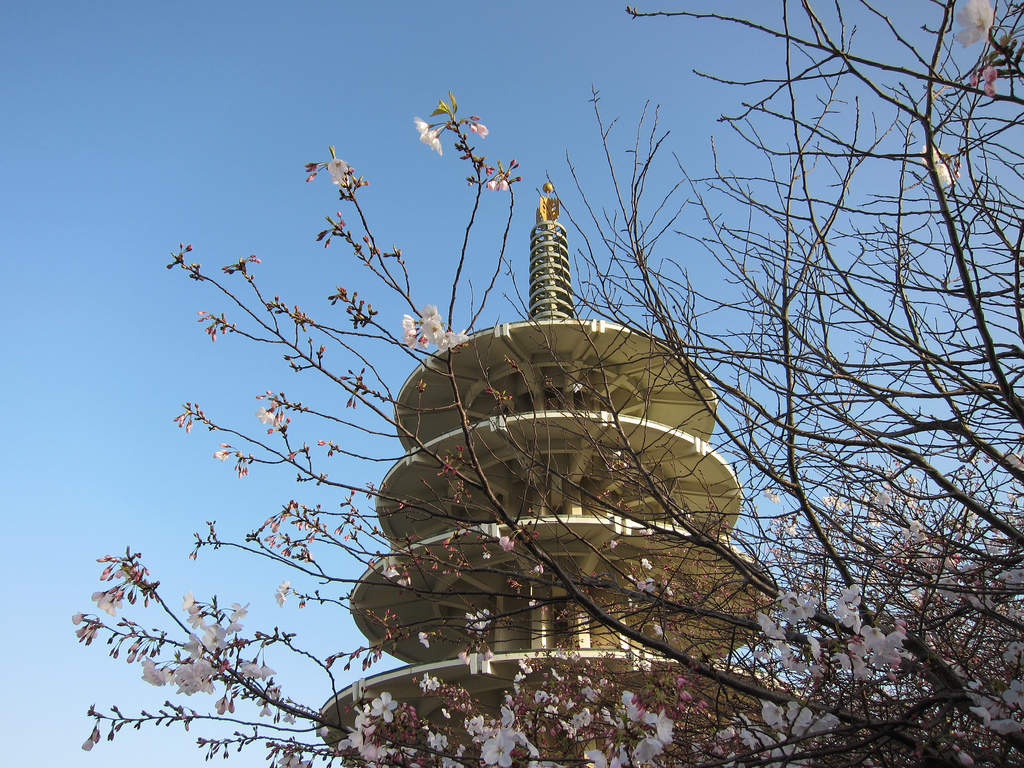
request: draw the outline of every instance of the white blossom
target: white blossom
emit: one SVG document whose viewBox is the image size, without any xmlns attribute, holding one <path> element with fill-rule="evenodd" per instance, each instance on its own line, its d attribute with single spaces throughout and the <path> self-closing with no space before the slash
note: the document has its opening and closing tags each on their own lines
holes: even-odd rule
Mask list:
<svg viewBox="0 0 1024 768">
<path fill-rule="evenodd" d="M 842 591 L 837 605 L 836 616 L 843 625 L 848 627 L 855 633 L 859 632 L 861 627 L 861 620 L 859 610 L 859 606 L 861 601 L 860 586 L 854 585 Z"/>
<path fill-rule="evenodd" d="M 817 610 L 817 602 L 812 595 L 803 596 L 793 591 L 788 591 L 780 595 L 781 606 L 785 614 L 787 620 L 793 623 L 806 619 L 812 618 L 815 614 Z"/>
<path fill-rule="evenodd" d="M 477 715 L 466 721 L 465 725 L 466 729 L 470 736 L 476 738 L 484 735 L 488 730 L 485 725 L 484 719 L 482 715 Z"/>
<path fill-rule="evenodd" d="M 490 613 L 487 608 L 475 613 L 466 613 L 467 625 L 471 631 L 480 632 L 486 631 L 490 622 Z"/>
<path fill-rule="evenodd" d="M 275 592 L 275 599 L 279 606 L 283 606 L 286 601 L 287 594 L 290 590 L 290 580 L 283 580 Z"/>
<path fill-rule="evenodd" d="M 424 348 L 428 345 L 426 337 L 420 335 L 414 318 L 408 314 L 404 314 L 402 319 L 403 337 L 403 343 L 412 349 L 418 346 Z"/>
<path fill-rule="evenodd" d="M 205 659 L 200 658 L 188 663 L 180 664 L 173 672 L 172 680 L 178 687 L 178 694 L 192 695 L 201 692 L 208 693 L 213 693 L 214 689 L 212 681 L 215 671 L 211 664 Z"/>
<path fill-rule="evenodd" d="M 621 697 L 622 704 L 625 708 L 628 719 L 633 722 L 638 722 L 642 719 L 643 712 L 642 708 L 637 704 L 636 696 L 631 691 L 624 691 Z"/>
<path fill-rule="evenodd" d="M 444 750 L 448 745 L 448 739 L 444 734 L 438 733 L 436 734 L 432 732 L 428 731 L 427 736 L 427 743 L 429 748 L 438 751 Z"/>
<path fill-rule="evenodd" d="M 944 188 L 948 187 L 953 185 L 955 179 L 961 175 L 955 165 L 951 167 L 946 155 L 937 147 L 933 147 L 929 150 L 928 146 L 923 146 L 921 150 L 922 159 L 918 161 L 929 167 L 933 168 L 939 181 L 939 185 Z"/>
<path fill-rule="evenodd" d="M 644 715 L 644 722 L 649 725 L 653 725 L 655 732 L 654 737 L 658 739 L 662 745 L 667 745 L 672 742 L 672 735 L 674 724 L 672 720 L 665 713 L 663 708 L 658 714 L 648 713 Z"/>
<path fill-rule="evenodd" d="M 99 609 L 106 612 L 111 616 L 116 616 L 116 610 L 121 608 L 123 601 L 121 591 L 116 588 L 108 591 L 101 591 L 93 593 L 91 600 L 96 602 Z"/>
<path fill-rule="evenodd" d="M 418 117 L 414 117 L 414 125 L 419 134 L 420 141 L 437 152 L 440 157 L 442 154 L 442 147 L 439 138 L 440 132 L 440 128 L 433 128 L 425 121 Z"/>
<path fill-rule="evenodd" d="M 391 694 L 387 692 L 383 692 L 371 702 L 370 713 L 373 716 L 382 718 L 386 722 L 392 722 L 394 718 L 393 711 L 397 708 L 398 704 L 392 698 Z"/>
<path fill-rule="evenodd" d="M 761 612 L 757 612 L 756 618 L 763 632 L 769 639 L 776 640 L 785 640 L 785 634 L 780 627 L 775 624 L 768 616 Z"/>
<path fill-rule="evenodd" d="M 1001 695 L 1006 704 L 1011 707 L 1015 706 L 1020 709 L 1024 709 L 1024 680 L 1016 679 L 1010 682 L 1009 686 Z"/>
<path fill-rule="evenodd" d="M 150 658 L 145 658 L 142 662 L 143 672 L 142 679 L 154 686 L 163 686 L 173 678 L 173 672 L 168 669 L 158 669 Z"/>
<path fill-rule="evenodd" d="M 994 10 L 989 0 L 966 0 L 956 15 L 956 20 L 963 28 L 955 34 L 955 38 L 964 46 L 970 46 L 982 39 L 987 37 L 994 20 Z"/>
<path fill-rule="evenodd" d="M 351 166 L 346 162 L 339 158 L 334 158 L 326 163 L 326 167 L 331 177 L 334 184 L 340 186 L 346 186 L 348 183 L 348 177 L 352 170 Z"/>
<path fill-rule="evenodd" d="M 485 742 L 481 750 L 481 758 L 486 765 L 496 765 L 500 768 L 510 768 L 512 761 L 511 754 L 517 743 L 515 732 L 507 728 L 501 728 Z"/>
<path fill-rule="evenodd" d="M 265 425 L 270 426 L 277 426 L 280 422 L 280 418 L 271 411 L 261 406 L 255 413 L 258 420 Z"/>
<path fill-rule="evenodd" d="M 427 673 L 425 673 L 420 682 L 420 689 L 425 692 L 437 690 L 440 686 L 440 679 L 433 677 Z"/>
</svg>

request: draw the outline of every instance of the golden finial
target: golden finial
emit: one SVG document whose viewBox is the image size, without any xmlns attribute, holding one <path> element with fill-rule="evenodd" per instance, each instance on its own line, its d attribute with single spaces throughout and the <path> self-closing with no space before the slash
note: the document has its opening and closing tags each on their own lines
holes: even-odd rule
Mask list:
<svg viewBox="0 0 1024 768">
<path fill-rule="evenodd" d="M 560 206 L 558 198 L 553 195 L 554 189 L 553 185 L 549 182 L 545 182 L 542 188 L 544 194 L 540 196 L 536 217 L 537 222 L 546 221 L 557 221 L 560 210 Z"/>
</svg>

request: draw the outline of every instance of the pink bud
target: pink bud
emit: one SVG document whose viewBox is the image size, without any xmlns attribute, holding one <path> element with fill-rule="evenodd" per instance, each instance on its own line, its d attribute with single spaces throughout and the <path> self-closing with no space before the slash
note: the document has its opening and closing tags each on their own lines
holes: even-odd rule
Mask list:
<svg viewBox="0 0 1024 768">
<path fill-rule="evenodd" d="M 314 172 L 307 177 L 306 180 L 307 183 L 310 182 L 316 178 L 317 174 L 317 173 Z"/>
</svg>

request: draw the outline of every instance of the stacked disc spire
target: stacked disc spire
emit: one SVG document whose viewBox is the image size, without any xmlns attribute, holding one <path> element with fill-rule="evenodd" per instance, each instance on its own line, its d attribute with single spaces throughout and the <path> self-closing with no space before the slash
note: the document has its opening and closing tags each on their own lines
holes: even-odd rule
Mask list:
<svg viewBox="0 0 1024 768">
<path fill-rule="evenodd" d="M 537 212 L 537 221 L 531 232 L 529 272 L 529 317 L 541 320 L 574 317 L 567 236 L 565 229 L 558 220 L 560 204 L 558 198 L 553 195 L 553 187 L 549 182 L 544 185 L 545 195 L 541 196 Z"/>
</svg>

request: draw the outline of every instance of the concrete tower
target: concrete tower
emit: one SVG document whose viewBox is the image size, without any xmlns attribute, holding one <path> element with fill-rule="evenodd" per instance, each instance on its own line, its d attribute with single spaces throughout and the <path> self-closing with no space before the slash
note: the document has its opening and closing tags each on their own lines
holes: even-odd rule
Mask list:
<svg viewBox="0 0 1024 768">
<path fill-rule="evenodd" d="M 557 220 L 560 204 L 547 183 L 531 234 L 529 320 L 502 324 L 476 333 L 450 356 L 426 357 L 402 385 L 395 410 L 406 454 L 389 471 L 381 484 L 377 510 L 381 530 L 394 544 L 394 552 L 366 572 L 351 597 L 355 621 L 369 642 L 409 665 L 355 682 L 325 703 L 323 716 L 339 725 L 350 725 L 360 707 L 382 692 L 415 705 L 426 720 L 444 703 L 416 683 L 425 674 L 466 687 L 484 710 L 496 710 L 523 660 L 561 648 L 585 658 L 611 656 L 630 667 L 643 655 L 623 637 L 580 611 L 550 571 L 536 572 L 525 556 L 528 535 L 609 614 L 646 633 L 664 631 L 668 641 L 712 659 L 739 642 L 729 627 L 712 617 L 748 605 L 728 539 L 739 510 L 741 489 L 729 465 L 707 446 L 717 397 L 695 367 L 643 333 L 603 321 L 575 319 L 565 230 Z M 663 630 L 656 613 L 628 595 L 667 587 L 702 596 L 701 610 Z M 485 490 L 459 481 L 458 470 L 470 476 L 470 452 L 483 467 Z M 513 539 L 510 521 L 520 528 Z"/>
</svg>

